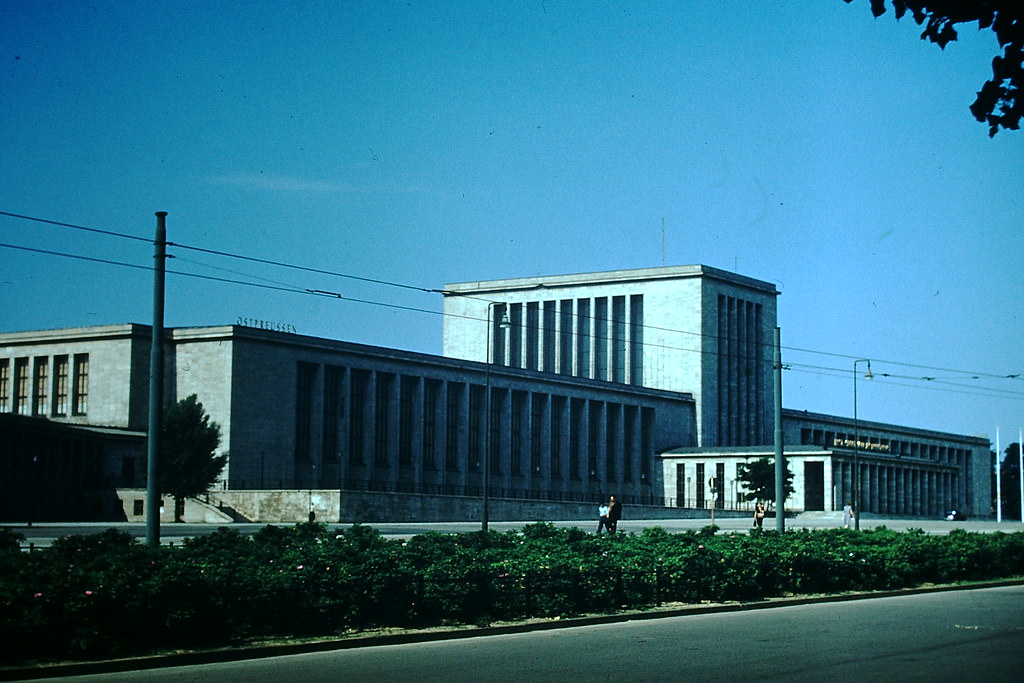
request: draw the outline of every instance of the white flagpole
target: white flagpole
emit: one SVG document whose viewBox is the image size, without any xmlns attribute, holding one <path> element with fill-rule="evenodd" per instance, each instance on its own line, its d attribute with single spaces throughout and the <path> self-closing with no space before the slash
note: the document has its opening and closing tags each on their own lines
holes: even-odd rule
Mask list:
<svg viewBox="0 0 1024 683">
<path fill-rule="evenodd" d="M 995 451 L 996 455 L 995 469 L 996 479 L 996 521 L 1001 523 L 1002 519 L 1001 490 L 1001 470 L 1000 449 L 999 428 L 997 425 L 996 432 L 996 447 Z"/>
</svg>

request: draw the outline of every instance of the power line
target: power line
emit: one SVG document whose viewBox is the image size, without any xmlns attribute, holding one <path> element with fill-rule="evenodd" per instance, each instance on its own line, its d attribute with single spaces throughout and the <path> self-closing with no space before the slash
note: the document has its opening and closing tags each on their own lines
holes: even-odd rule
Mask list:
<svg viewBox="0 0 1024 683">
<path fill-rule="evenodd" d="M 167 246 L 228 258 L 331 276 L 426 293 L 438 293 L 449 296 L 454 294 L 443 289 L 430 288 L 278 261 L 243 255 L 168 241 Z M 1021 379 L 1021 373 L 1006 374 L 961 370 L 876 358 L 872 359 L 879 363 L 968 376 L 975 380 L 984 377 L 992 379 Z M 151 240 L 133 235 L 8 212 L 0 211 L 0 215 L 51 225 L 133 240 L 151 242 Z M 264 288 L 293 292 L 307 293 L 411 311 L 437 313 L 431 310 L 347 297 L 326 290 L 302 287 L 295 285 L 268 286 Z M 728 336 L 668 328 L 641 323 L 640 328 L 646 330 L 693 336 L 712 341 L 717 341 Z M 782 350 L 851 360 L 860 357 L 847 354 L 784 346 Z M 262 285 L 176 271 L 167 271 L 175 274 L 235 284 Z M 643 346 L 679 351 L 700 353 L 699 349 L 689 349 L 643 341 Z M 78 255 L 79 259 L 114 265 L 151 269 L 147 267 Z M 0 246 L 39 253 L 69 257 L 76 256 L 50 251 L 5 244 Z M 601 319 L 571 311 L 569 315 L 576 320 L 585 320 L 588 324 Z M 455 294 L 461 297 L 495 303 L 508 303 L 471 295 Z M 242 276 L 271 282 L 275 281 L 235 271 L 229 271 Z M 592 336 L 598 339 L 609 339 L 608 335 L 596 329 Z M 920 379 L 926 381 L 935 381 L 935 377 L 912 378 L 907 375 L 904 379 Z M 473 316 L 458 316 L 467 319 L 484 320 Z M 702 351 L 709 354 L 722 355 L 714 351 Z M 771 345 L 766 342 L 761 345 L 765 349 Z M 733 354 L 724 354 L 727 358 Z"/>
<path fill-rule="evenodd" d="M 79 225 L 23 215 L 4 211 L 0 211 L 0 215 L 40 223 L 62 227 L 70 228 L 84 231 L 127 239 L 152 243 L 153 240 L 133 235 Z"/>
<path fill-rule="evenodd" d="M 259 279 L 264 282 L 255 282 L 177 270 L 167 270 L 168 274 L 229 284 L 234 284 L 290 293 L 319 296 L 357 303 L 413 312 L 446 315 L 442 312 L 416 307 L 345 296 L 340 293 L 272 280 L 182 258 L 186 263 L 220 270 L 244 277 Z M 892 385 L 920 389 L 928 389 L 950 393 L 1012 399 L 1024 399 L 1024 393 L 988 387 L 977 387 L 965 385 L 934 377 L 919 377 L 883 372 L 875 372 L 876 377 L 907 380 L 903 382 L 887 382 Z M 139 270 L 152 271 L 154 267 L 50 250 L 0 243 L 1 247 Z M 848 369 L 801 363 L 786 363 L 786 369 L 794 372 L 841 378 L 849 377 Z M 701 353 L 701 350 L 646 342 L 645 346 L 678 352 Z M 484 322 L 483 318 L 447 313 L 466 319 Z M 704 351 L 705 354 L 718 355 L 716 351 Z M 915 381 L 919 384 L 907 384 L 906 381 Z M 841 357 L 841 354 L 825 354 Z"/>
<path fill-rule="evenodd" d="M 322 269 L 236 254 L 172 242 L 167 242 L 169 246 L 235 259 L 315 273 L 393 287 L 430 293 L 441 293 L 442 290 L 427 288 L 379 279 L 360 276 Z"/>
</svg>

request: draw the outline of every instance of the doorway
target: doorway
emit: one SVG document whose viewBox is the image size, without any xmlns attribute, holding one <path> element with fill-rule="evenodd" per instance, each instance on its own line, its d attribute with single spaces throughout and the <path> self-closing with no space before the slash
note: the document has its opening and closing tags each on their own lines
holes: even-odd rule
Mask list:
<svg viewBox="0 0 1024 683">
<path fill-rule="evenodd" d="M 804 481 L 805 485 L 804 496 L 804 507 L 805 511 L 824 511 L 825 496 L 824 495 L 824 462 L 818 461 L 810 461 L 804 463 Z"/>
</svg>

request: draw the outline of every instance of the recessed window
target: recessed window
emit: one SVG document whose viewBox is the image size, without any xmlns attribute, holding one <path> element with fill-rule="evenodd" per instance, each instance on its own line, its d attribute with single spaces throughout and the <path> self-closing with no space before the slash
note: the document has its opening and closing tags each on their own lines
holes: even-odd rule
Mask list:
<svg viewBox="0 0 1024 683">
<path fill-rule="evenodd" d="M 76 354 L 74 357 L 74 389 L 72 398 L 73 404 L 73 414 L 79 416 L 87 414 L 88 407 L 89 373 L 89 358 L 88 354 Z"/>
</svg>

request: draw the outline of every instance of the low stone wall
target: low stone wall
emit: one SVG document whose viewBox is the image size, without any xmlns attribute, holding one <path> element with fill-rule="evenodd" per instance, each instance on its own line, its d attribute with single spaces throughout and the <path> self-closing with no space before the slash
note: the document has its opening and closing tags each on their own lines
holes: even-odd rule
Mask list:
<svg viewBox="0 0 1024 683">
<path fill-rule="evenodd" d="M 417 494 L 342 491 L 341 521 L 345 523 L 443 521 L 476 521 L 482 518 L 482 500 L 476 497 L 448 496 L 434 496 Z M 593 519 L 597 523 L 597 503 L 587 503 L 491 498 L 489 502 L 489 520 L 494 521 L 553 521 Z M 624 519 L 687 519 L 708 517 L 710 510 L 631 505 L 628 500 L 623 503 Z M 748 517 L 751 512 L 716 510 L 716 515 L 723 517 Z"/>
<path fill-rule="evenodd" d="M 339 490 L 227 490 L 212 492 L 208 495 L 209 501 L 233 517 L 235 521 L 262 522 L 305 522 L 310 520 L 310 513 L 313 513 L 315 521 L 330 523 L 339 522 L 340 494 Z"/>
<path fill-rule="evenodd" d="M 311 510 L 317 522 L 345 524 L 381 522 L 473 522 L 482 519 L 482 499 L 475 497 L 399 493 L 302 489 L 298 490 L 223 490 L 211 492 L 199 500 L 187 499 L 184 522 L 221 522 L 294 523 L 308 521 Z M 597 522 L 596 503 L 590 503 L 492 498 L 489 504 L 490 521 L 574 521 L 592 519 Z M 680 519 L 707 518 L 711 510 L 633 505 L 627 500 L 623 502 L 624 519 Z M 128 521 L 145 521 L 145 516 L 132 514 L 145 498 L 145 490 L 121 489 L 119 493 Z M 748 517 L 751 513 L 742 511 L 715 510 L 718 517 Z M 162 521 L 172 522 L 173 503 L 169 501 L 162 515 Z"/>
<path fill-rule="evenodd" d="M 188 523 L 220 523 L 225 524 L 234 521 L 231 517 L 208 502 L 187 497 L 184 502 L 182 521 Z M 116 491 L 124 515 L 123 521 L 139 523 L 146 521 L 146 508 L 147 490 L 121 488 Z M 160 519 L 161 523 L 172 523 L 176 521 L 174 517 L 174 499 L 168 495 L 161 498 Z"/>
</svg>

